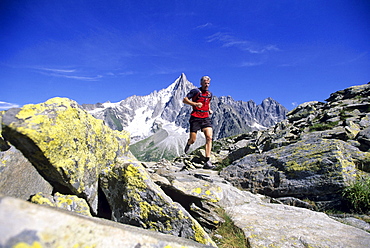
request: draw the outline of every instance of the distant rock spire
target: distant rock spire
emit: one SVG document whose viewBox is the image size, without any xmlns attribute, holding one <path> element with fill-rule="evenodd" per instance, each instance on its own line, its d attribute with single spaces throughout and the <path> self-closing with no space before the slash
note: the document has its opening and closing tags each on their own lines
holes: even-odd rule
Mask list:
<svg viewBox="0 0 370 248">
<path fill-rule="evenodd" d="M 184 81 L 188 80 L 187 79 L 185 73 L 182 73 L 180 76 L 180 81 L 182 79 Z"/>
<path fill-rule="evenodd" d="M 177 89 L 184 90 L 186 88 L 185 85 L 190 83 L 187 79 L 186 75 L 183 72 L 180 76 L 174 83 L 175 84 L 173 90 L 175 91 L 179 90 Z"/>
</svg>

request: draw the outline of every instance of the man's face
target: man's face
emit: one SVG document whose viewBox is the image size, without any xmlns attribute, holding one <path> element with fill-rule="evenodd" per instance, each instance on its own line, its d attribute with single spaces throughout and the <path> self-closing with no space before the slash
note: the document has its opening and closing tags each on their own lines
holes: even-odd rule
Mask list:
<svg viewBox="0 0 370 248">
<path fill-rule="evenodd" d="M 203 81 L 202 79 L 201 85 L 203 90 L 208 90 L 208 89 L 210 85 L 210 80 L 208 79 L 204 79 Z"/>
</svg>

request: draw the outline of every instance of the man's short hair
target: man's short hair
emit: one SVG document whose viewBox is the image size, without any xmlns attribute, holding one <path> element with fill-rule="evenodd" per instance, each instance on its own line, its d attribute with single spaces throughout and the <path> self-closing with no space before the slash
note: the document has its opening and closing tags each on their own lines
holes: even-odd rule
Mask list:
<svg viewBox="0 0 370 248">
<path fill-rule="evenodd" d="M 207 80 L 211 81 L 211 78 L 208 76 L 203 76 L 200 81 L 201 83 L 205 80 Z"/>
</svg>

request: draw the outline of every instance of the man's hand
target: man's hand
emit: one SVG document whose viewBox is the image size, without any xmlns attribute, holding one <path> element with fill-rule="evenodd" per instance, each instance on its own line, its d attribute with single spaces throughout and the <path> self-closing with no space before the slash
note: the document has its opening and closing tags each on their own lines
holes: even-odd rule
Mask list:
<svg viewBox="0 0 370 248">
<path fill-rule="evenodd" d="M 200 102 L 195 102 L 193 105 L 198 108 L 200 108 L 204 105 Z"/>
<path fill-rule="evenodd" d="M 190 100 L 186 97 L 183 99 L 183 103 L 190 105 L 194 107 L 201 108 L 203 105 L 203 103 L 199 102 L 194 102 Z"/>
</svg>

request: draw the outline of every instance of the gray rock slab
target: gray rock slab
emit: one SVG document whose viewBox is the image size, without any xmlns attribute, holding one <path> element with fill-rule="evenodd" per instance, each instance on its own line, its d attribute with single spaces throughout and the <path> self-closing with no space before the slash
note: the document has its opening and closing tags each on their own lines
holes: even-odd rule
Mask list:
<svg viewBox="0 0 370 248">
<path fill-rule="evenodd" d="M 13 146 L 11 146 L 8 150 L 0 152 L 0 161 L 3 161 L 0 165 L 0 194 L 1 194 L 18 198 L 25 200 L 28 200 L 31 196 L 41 192 L 48 194 L 52 194 L 53 187 L 43 178 L 32 164 L 24 157 L 22 153 Z"/>
<path fill-rule="evenodd" d="M 37 247 L 127 247 L 155 248 L 170 247 L 177 248 L 190 247 L 211 247 L 193 241 L 177 237 L 122 224 L 107 220 L 79 215 L 75 213 L 55 208 L 51 208 L 30 203 L 25 201 L 10 197 L 0 196 L 0 247 L 14 247 L 18 245 Z"/>
<path fill-rule="evenodd" d="M 311 211 L 307 209 L 278 204 L 256 203 L 250 204 L 239 205 L 226 208 L 227 212 L 238 227 L 243 230 L 252 248 L 253 247 L 318 247 L 347 248 L 351 247 L 356 248 L 370 247 L 370 233 L 362 230 L 339 222 L 332 219 L 324 213 Z"/>
</svg>

